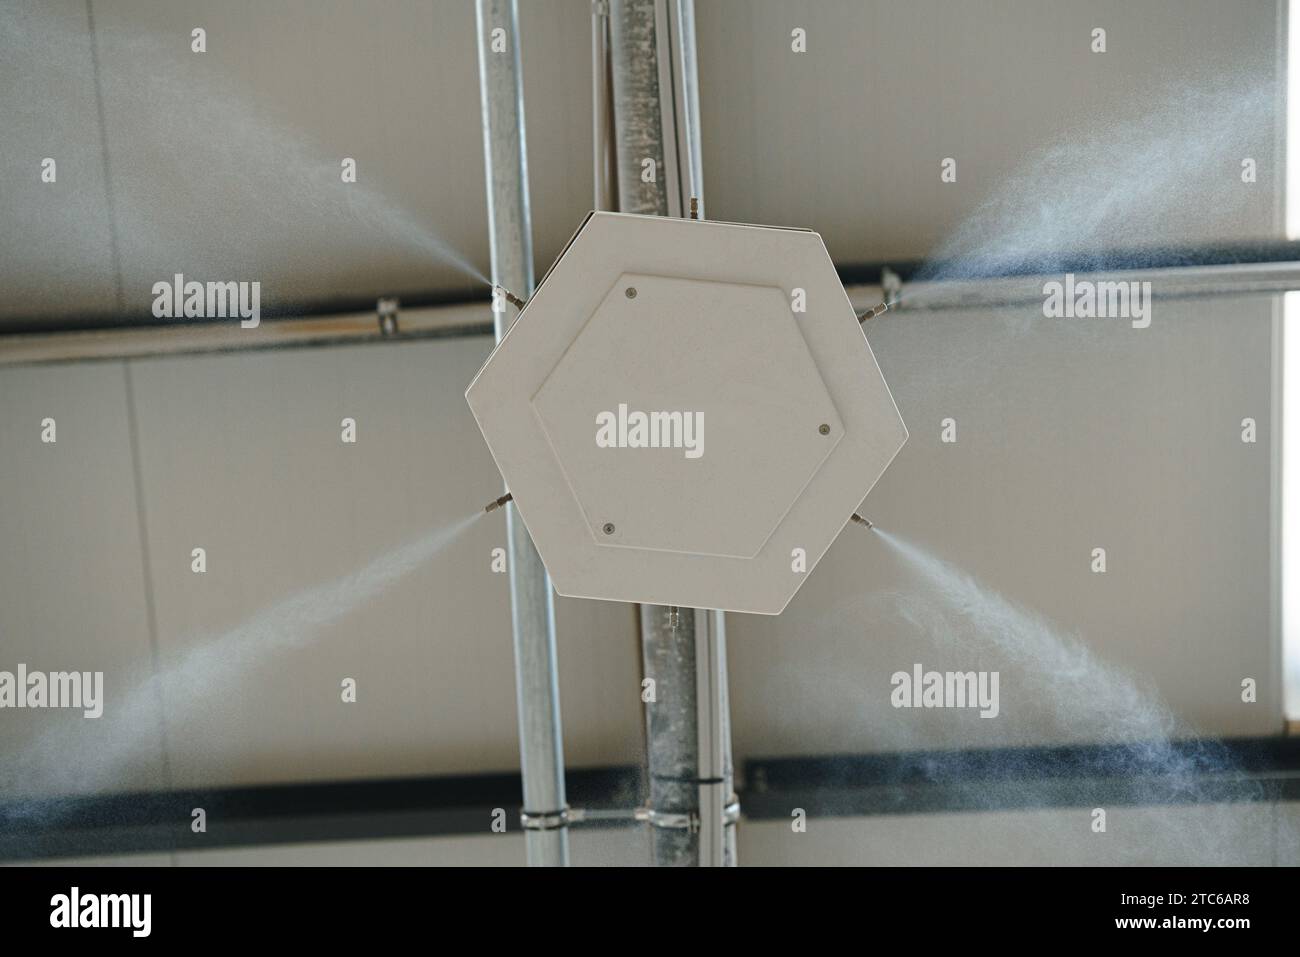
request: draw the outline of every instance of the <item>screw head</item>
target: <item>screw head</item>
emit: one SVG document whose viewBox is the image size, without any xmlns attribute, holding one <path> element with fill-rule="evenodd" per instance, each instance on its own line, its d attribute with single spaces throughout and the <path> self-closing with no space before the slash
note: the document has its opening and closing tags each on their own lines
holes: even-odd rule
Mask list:
<svg viewBox="0 0 1300 957">
<path fill-rule="evenodd" d="M 611 535 L 615 532 L 615 527 L 613 523 L 608 523 L 608 522 L 603 525 L 602 529 L 605 535 Z"/>
<path fill-rule="evenodd" d="M 820 425 L 818 430 L 820 434 L 824 436 L 829 434 L 831 430 L 829 424 L 824 423 Z"/>
<path fill-rule="evenodd" d="M 637 295 L 637 291 L 635 287 L 627 287 L 625 290 L 625 294 L 626 298 L 630 299 L 634 299 Z"/>
</svg>

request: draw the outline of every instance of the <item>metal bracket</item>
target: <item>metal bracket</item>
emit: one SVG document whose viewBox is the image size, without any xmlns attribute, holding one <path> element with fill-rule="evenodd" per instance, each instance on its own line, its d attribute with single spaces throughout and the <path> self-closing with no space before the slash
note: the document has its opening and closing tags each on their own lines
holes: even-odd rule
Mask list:
<svg viewBox="0 0 1300 957">
<path fill-rule="evenodd" d="M 660 828 L 689 830 L 692 834 L 698 831 L 700 822 L 697 813 L 661 812 L 647 806 L 635 809 L 634 816 L 636 820 Z M 740 803 L 734 795 L 732 799 L 723 809 L 723 826 L 733 826 L 738 822 L 740 815 Z"/>
<path fill-rule="evenodd" d="M 526 830 L 554 830 L 567 827 L 571 820 L 570 809 L 567 807 L 561 811 L 553 812 L 531 813 L 523 810 L 520 815 L 521 826 Z"/>
<path fill-rule="evenodd" d="M 393 336 L 399 333 L 399 319 L 400 301 L 393 297 L 382 297 L 377 300 L 377 317 L 380 331 L 383 336 Z"/>
<path fill-rule="evenodd" d="M 681 813 L 661 812 L 648 807 L 636 808 L 635 819 L 654 827 L 672 829 L 684 829 L 693 833 L 697 831 L 699 826 L 698 818 L 693 812 Z"/>
</svg>

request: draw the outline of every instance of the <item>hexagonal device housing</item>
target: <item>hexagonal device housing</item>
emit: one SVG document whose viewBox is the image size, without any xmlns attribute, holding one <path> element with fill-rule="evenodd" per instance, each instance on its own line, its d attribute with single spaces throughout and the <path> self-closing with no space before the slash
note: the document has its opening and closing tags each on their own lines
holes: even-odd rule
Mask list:
<svg viewBox="0 0 1300 957">
<path fill-rule="evenodd" d="M 820 236 L 807 230 L 592 212 L 566 247 L 466 391 L 467 400 L 559 595 L 771 614 L 780 613 L 907 439 L 906 429 Z"/>
</svg>

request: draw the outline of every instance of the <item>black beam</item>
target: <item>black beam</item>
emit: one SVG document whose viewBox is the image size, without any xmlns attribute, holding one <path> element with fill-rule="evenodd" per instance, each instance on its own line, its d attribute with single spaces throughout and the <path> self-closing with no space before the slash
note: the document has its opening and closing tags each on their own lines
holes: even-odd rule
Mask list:
<svg viewBox="0 0 1300 957">
<path fill-rule="evenodd" d="M 506 831 L 518 831 L 521 785 L 518 774 L 498 774 L 145 792 L 9 802 L 0 806 L 0 859 L 40 858 L 196 849 L 229 846 L 491 833 L 494 809 L 505 808 Z M 641 769 L 632 767 L 569 770 L 566 777 L 572 805 L 591 808 L 633 807 L 642 801 Z M 193 809 L 202 808 L 206 814 L 207 832 L 196 834 L 191 828 Z"/>
<path fill-rule="evenodd" d="M 910 752 L 867 755 L 835 755 L 747 760 L 743 809 L 749 818 L 789 818 L 793 807 L 802 807 L 810 815 L 833 816 L 1118 805 L 1169 805 L 1220 802 L 1300 800 L 1300 738 L 1250 738 L 1225 740 L 1195 739 L 1171 742 Z"/>
</svg>

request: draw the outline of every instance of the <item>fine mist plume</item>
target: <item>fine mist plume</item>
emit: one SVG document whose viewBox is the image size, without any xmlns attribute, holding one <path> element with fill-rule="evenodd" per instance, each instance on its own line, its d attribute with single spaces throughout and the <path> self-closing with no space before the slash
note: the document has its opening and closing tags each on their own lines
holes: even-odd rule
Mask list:
<svg viewBox="0 0 1300 957">
<path fill-rule="evenodd" d="M 1014 708 L 1017 695 L 1035 705 L 1035 716 L 1045 710 L 1055 735 L 1074 734 L 1096 745 L 1067 769 L 1054 766 L 1052 753 L 1011 750 L 1001 759 L 1009 765 L 991 779 L 965 780 L 957 763 L 943 783 L 966 791 L 966 805 L 989 808 L 1059 803 L 1063 791 L 1074 790 L 1072 804 L 1090 805 L 1098 782 L 1108 782 L 1112 796 L 1117 781 L 1127 804 L 1157 808 L 1158 814 L 1148 815 L 1143 844 L 1125 846 L 1124 852 L 1139 861 L 1148 853 L 1193 863 L 1239 862 L 1248 849 L 1271 846 L 1275 840 L 1293 849 L 1295 840 L 1280 841 L 1264 785 L 1239 768 L 1223 745 L 1203 738 L 1172 714 L 1153 689 L 1137 685 L 1129 676 L 1098 658 L 1080 638 L 1063 634 L 1044 618 L 980 584 L 975 578 L 877 526 L 875 531 L 918 577 L 923 589 L 881 597 L 949 660 L 968 660 L 974 655 L 1003 669 L 1003 706 Z M 1180 806 L 1197 805 L 1191 817 Z"/>
<path fill-rule="evenodd" d="M 155 746 L 160 702 L 172 716 L 215 695 L 229 694 L 241 675 L 267 665 L 274 657 L 306 649 L 324 630 L 381 595 L 391 586 L 415 572 L 466 532 L 483 513 L 477 510 L 472 516 L 408 542 L 379 557 L 353 573 L 303 589 L 224 632 L 211 635 L 159 661 L 157 673 L 124 692 L 107 691 L 104 721 L 111 721 L 112 737 L 89 746 L 76 725 L 53 728 L 20 752 L 0 759 L 0 795 L 18 789 L 50 795 L 49 800 L 35 798 L 7 811 L 9 815 L 39 817 L 58 813 L 59 795 L 113 789 L 125 764 L 144 749 Z"/>
<path fill-rule="evenodd" d="M 1164 248 L 1170 235 L 1202 234 L 1204 222 L 1231 223 L 1261 194 L 1241 182 L 1241 159 L 1247 155 L 1271 166 L 1279 97 L 1277 83 L 1223 79 L 1207 85 L 1158 92 L 1138 108 L 1101 118 L 1034 153 L 930 254 L 916 280 L 968 279 L 1005 274 L 1021 275 L 1141 267 L 1159 257 L 1162 265 L 1177 265 L 1177 253 Z M 1120 264 L 1112 259 L 1117 250 L 1126 254 Z"/>
<path fill-rule="evenodd" d="M 300 279 L 314 261 L 356 262 L 358 283 L 372 282 L 375 270 L 390 262 L 442 265 L 466 276 L 466 286 L 491 283 L 478 267 L 449 243 L 427 219 L 396 202 L 377 179 L 376 164 L 361 154 L 355 183 L 342 181 L 343 146 L 315 142 L 287 116 L 273 112 L 239 76 L 218 70 L 173 35 L 114 27 L 111 15 L 99 16 L 89 37 L 85 13 L 64 16 L 36 5 L 0 5 L 0 42 L 7 73 L 39 88 L 53 61 L 81 88 L 100 90 L 104 105 L 102 134 L 111 162 L 105 159 L 98 126 L 79 131 L 58 154 L 61 188 L 67 175 L 69 186 L 108 203 L 89 210 L 68 201 L 42 206 L 41 242 L 0 246 L 0 262 L 36 300 L 65 286 L 71 277 L 112 283 L 121 270 L 121 309 L 130 315 L 150 312 L 153 283 L 181 272 L 187 279 L 262 281 L 262 307 L 279 312 L 320 299 L 317 283 Z M 286 224 L 292 224 L 295 241 L 288 247 L 282 241 Z"/>
<path fill-rule="evenodd" d="M 981 202 L 936 245 L 895 300 L 905 309 L 924 309 L 914 283 L 970 281 L 1006 275 L 1061 277 L 1065 274 L 1189 265 L 1192 248 L 1171 245 L 1170 236 L 1191 237 L 1189 244 L 1229 244 L 1269 239 L 1268 228 L 1255 225 L 1271 213 L 1280 170 L 1275 167 L 1280 90 L 1267 63 L 1252 71 L 1244 64 L 1234 73 L 1214 74 L 1193 85 L 1152 90 L 1134 106 L 1132 102 L 1076 119 L 1066 133 L 1047 136 L 1000 182 L 989 186 Z M 925 313 L 927 321 L 907 323 L 891 312 L 870 324 L 868 335 L 906 416 L 910 402 L 943 391 L 959 402 L 963 394 L 1003 389 L 1008 378 L 1020 382 L 1038 360 L 1032 342 L 1067 355 L 1086 351 L 1102 360 L 1130 349 L 1135 332 L 1124 322 L 1045 319 L 1040 291 L 1032 287 L 1027 301 L 966 308 Z M 1250 155 L 1258 162 L 1259 183 L 1242 183 L 1242 159 Z M 895 361 L 906 362 L 906 375 L 890 374 Z M 1161 296 L 1161 283 L 1154 281 L 1151 294 Z"/>
</svg>

